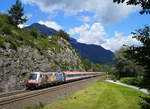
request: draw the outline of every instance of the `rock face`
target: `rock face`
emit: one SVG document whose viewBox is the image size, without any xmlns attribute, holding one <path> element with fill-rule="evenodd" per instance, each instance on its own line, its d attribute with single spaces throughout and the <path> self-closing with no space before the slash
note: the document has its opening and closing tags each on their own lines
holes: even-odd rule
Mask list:
<svg viewBox="0 0 150 109">
<path fill-rule="evenodd" d="M 41 71 L 45 72 L 48 71 L 84 71 L 84 70 L 83 66 L 79 57 L 75 51 L 71 46 L 69 42 L 68 42 L 62 38 L 58 38 L 57 43 L 55 46 L 47 48 L 48 49 L 44 50 L 45 54 L 41 53 L 38 49 L 30 47 L 31 46 L 26 45 L 22 45 L 15 50 L 14 49 L 6 48 L 0 48 L 0 92 L 6 91 L 5 92 L 14 90 L 19 89 L 23 89 L 24 87 L 24 82 L 26 75 L 30 73 L 30 72 Z M 52 38 L 53 37 L 49 36 L 49 40 L 52 40 Z"/>
</svg>

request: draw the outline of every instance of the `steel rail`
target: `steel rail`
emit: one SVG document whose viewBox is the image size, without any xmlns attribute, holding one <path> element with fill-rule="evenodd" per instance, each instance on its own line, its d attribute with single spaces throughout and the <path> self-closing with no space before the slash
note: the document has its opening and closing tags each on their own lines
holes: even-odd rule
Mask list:
<svg viewBox="0 0 150 109">
<path fill-rule="evenodd" d="M 18 91 L 14 91 L 5 93 L 0 93 L 0 98 L 5 97 L 6 97 L 19 94 L 27 92 L 27 90 L 16 90 Z"/>
</svg>

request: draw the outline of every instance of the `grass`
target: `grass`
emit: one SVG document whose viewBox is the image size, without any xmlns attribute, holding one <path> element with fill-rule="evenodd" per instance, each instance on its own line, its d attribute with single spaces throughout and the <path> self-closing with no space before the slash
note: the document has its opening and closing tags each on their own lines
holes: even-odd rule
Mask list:
<svg viewBox="0 0 150 109">
<path fill-rule="evenodd" d="M 63 100 L 62 100 L 55 104 L 45 106 L 43 109 L 140 109 L 139 102 L 142 100 L 138 97 L 141 95 L 145 95 L 144 96 L 146 95 L 136 90 L 129 88 L 106 82 L 107 81 L 99 81 L 95 83 L 95 84 L 88 87 L 78 92 L 71 96 L 67 97 Z"/>
</svg>

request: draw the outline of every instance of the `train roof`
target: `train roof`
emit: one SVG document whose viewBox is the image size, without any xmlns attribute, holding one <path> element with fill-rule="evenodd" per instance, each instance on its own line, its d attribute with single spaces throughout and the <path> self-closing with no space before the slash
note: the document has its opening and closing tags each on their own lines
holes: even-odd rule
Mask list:
<svg viewBox="0 0 150 109">
<path fill-rule="evenodd" d="M 31 72 L 31 74 L 44 74 L 57 73 L 62 73 L 60 72 Z"/>
<path fill-rule="evenodd" d="M 73 72 L 67 71 L 63 73 L 68 74 L 90 74 L 95 73 L 99 74 L 102 73 L 106 73 L 104 72 Z"/>
<path fill-rule="evenodd" d="M 96 74 L 94 73 L 98 74 L 107 73 L 105 72 L 80 72 L 76 71 L 72 72 L 68 71 L 66 71 L 64 72 L 63 73 L 67 74 Z M 58 73 L 62 73 L 63 72 L 30 72 L 32 73 L 30 74 L 47 74 Z"/>
</svg>

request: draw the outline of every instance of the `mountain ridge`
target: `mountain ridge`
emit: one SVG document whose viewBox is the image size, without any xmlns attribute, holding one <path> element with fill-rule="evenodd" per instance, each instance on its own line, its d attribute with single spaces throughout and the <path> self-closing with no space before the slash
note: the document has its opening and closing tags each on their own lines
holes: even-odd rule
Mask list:
<svg viewBox="0 0 150 109">
<path fill-rule="evenodd" d="M 45 35 L 54 35 L 58 33 L 59 32 L 54 29 L 46 26 L 42 24 L 36 23 L 34 23 L 29 26 L 25 27 L 25 29 L 36 29 L 41 33 Z"/>
<path fill-rule="evenodd" d="M 70 42 L 74 49 L 75 48 L 76 50 L 81 56 L 82 57 L 91 61 L 95 63 L 112 63 L 113 61 L 113 52 L 112 52 L 109 50 L 107 50 L 102 47 L 98 45 L 92 44 L 87 44 L 78 42 L 74 39 L 72 37 Z"/>
<path fill-rule="evenodd" d="M 113 61 L 113 52 L 109 50 L 104 49 L 103 47 L 99 45 L 89 44 L 88 44 L 77 42 L 77 40 L 73 38 L 70 38 L 70 42 L 72 46 L 76 51 L 77 52 L 79 53 L 81 57 L 89 60 L 93 62 L 94 63 L 112 63 Z M 54 33 L 57 34 L 57 31 L 44 25 L 38 24 L 39 23 L 35 23 L 33 24 L 28 27 L 25 28 L 33 28 L 33 27 L 40 31 L 42 34 L 47 35 L 53 35 Z M 45 31 L 49 31 L 49 32 L 45 32 Z M 40 27 L 42 28 L 39 28 Z M 50 28 L 50 31 L 49 30 Z"/>
</svg>

